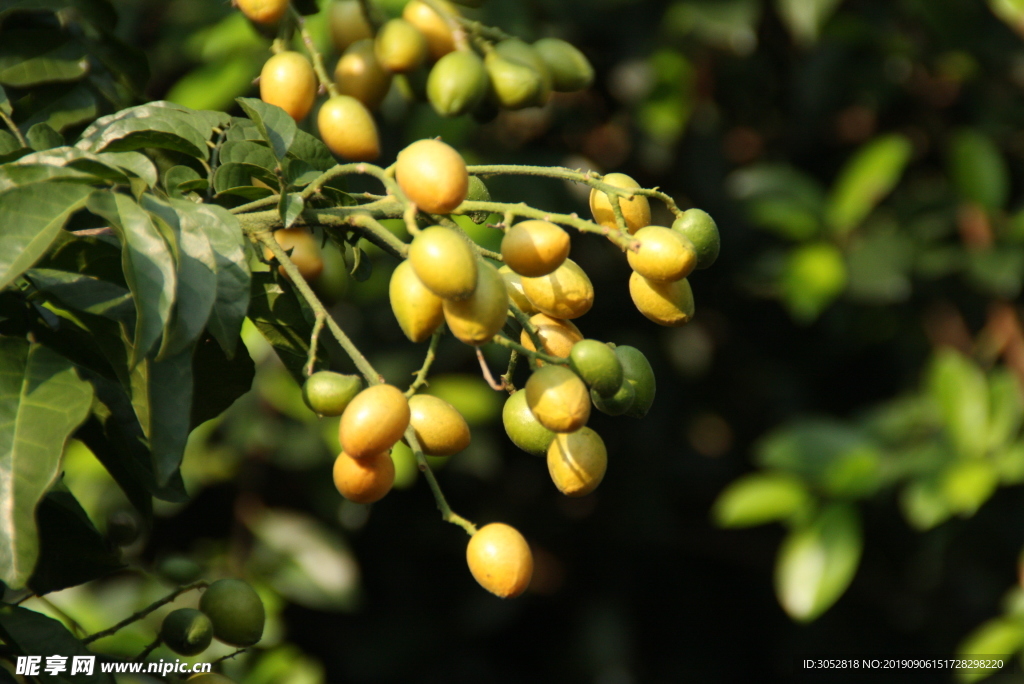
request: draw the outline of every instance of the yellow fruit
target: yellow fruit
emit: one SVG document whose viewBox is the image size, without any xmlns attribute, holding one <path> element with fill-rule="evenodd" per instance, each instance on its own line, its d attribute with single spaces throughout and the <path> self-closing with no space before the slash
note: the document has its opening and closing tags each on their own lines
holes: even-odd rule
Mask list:
<svg viewBox="0 0 1024 684">
<path fill-rule="evenodd" d="M 397 266 L 391 277 L 389 288 L 389 297 L 393 312 L 402 330 L 411 341 L 416 343 L 426 341 L 443 321 L 442 299 L 429 290 L 417 277 L 409 260 L 405 260 Z"/>
<path fill-rule="evenodd" d="M 414 26 L 406 20 L 401 18 L 395 18 L 385 23 L 378 32 L 375 41 L 375 53 L 380 64 L 386 69 L 394 73 L 407 73 L 413 71 L 423 63 L 427 55 L 428 48 L 426 40 L 422 33 Z"/>
<path fill-rule="evenodd" d="M 490 342 L 503 326 L 508 314 L 508 296 L 504 280 L 495 267 L 485 262 L 479 262 L 476 288 L 468 298 L 459 301 L 446 300 L 442 303 L 445 319 L 451 332 L 464 343 L 477 346 Z"/>
<path fill-rule="evenodd" d="M 587 313 L 593 305 L 594 297 L 594 288 L 587 274 L 572 259 L 566 259 L 563 264 L 547 276 L 536 278 L 523 277 L 522 281 L 524 293 L 537 310 L 556 318 L 565 319 L 575 319 Z"/>
<path fill-rule="evenodd" d="M 603 441 L 597 433 L 588 427 L 583 427 L 575 432 L 557 435 L 547 449 L 547 462 L 550 476 L 558 489 L 567 496 L 576 497 L 585 495 L 593 491 L 600 483 L 605 475 L 607 464 L 607 451 Z"/>
<path fill-rule="evenodd" d="M 680 232 L 660 226 L 647 226 L 635 232 L 635 237 L 640 244 L 637 251 L 627 250 L 627 260 L 632 269 L 649 280 L 674 281 L 687 277 L 697 265 L 697 255 L 692 243 Z"/>
<path fill-rule="evenodd" d="M 574 432 L 585 425 L 589 417 L 591 404 L 589 392 L 583 381 L 568 368 L 558 365 L 547 365 L 533 372 L 526 384 L 525 388 L 527 403 L 537 420 L 545 427 L 555 432 L 562 433 Z"/>
<path fill-rule="evenodd" d="M 446 20 L 427 5 L 419 0 L 411 0 L 405 6 L 402 13 L 403 18 L 418 29 L 425 38 L 431 60 L 436 61 L 456 49 L 452 31 Z M 435 0 L 443 9 L 454 15 L 458 14 L 458 10 L 445 0 Z"/>
<path fill-rule="evenodd" d="M 498 270 L 505 281 L 510 301 L 516 305 L 520 310 L 528 315 L 537 313 L 537 309 L 526 297 L 523 288 L 522 279 L 520 275 L 516 273 L 505 264 Z"/>
<path fill-rule="evenodd" d="M 488 591 L 502 598 L 518 597 L 529 585 L 533 572 L 533 559 L 528 543 L 516 529 L 503 523 L 491 523 L 479 529 L 471 538 L 467 547 L 467 562 L 471 572 L 480 585 Z"/>
<path fill-rule="evenodd" d="M 339 95 L 330 98 L 321 106 L 317 119 L 320 137 L 330 150 L 336 155 L 352 161 L 371 161 L 380 155 L 378 134 L 372 115 L 360 101 L 348 95 Z"/>
<path fill-rule="evenodd" d="M 273 24 L 280 20 L 287 10 L 289 5 L 289 0 L 236 0 L 237 5 L 244 15 L 254 22 L 260 24 Z"/>
<path fill-rule="evenodd" d="M 352 458 L 343 451 L 336 459 L 333 470 L 333 478 L 337 489 L 345 498 L 356 503 L 369 504 L 380 500 L 391 490 L 395 477 L 395 467 L 388 450 L 362 458 Z"/>
<path fill-rule="evenodd" d="M 537 327 L 539 336 L 544 347 L 542 351 L 548 354 L 564 358 L 568 358 L 575 344 L 583 339 L 582 333 L 571 321 L 554 318 L 542 313 L 531 316 L 530 321 Z M 520 343 L 532 351 L 536 349 L 531 338 L 525 329 L 521 332 Z"/>
<path fill-rule="evenodd" d="M 339 53 L 343 53 L 350 45 L 361 39 L 372 38 L 372 29 L 361 9 L 359 0 L 335 0 L 331 4 L 329 10 L 329 18 L 331 38 L 335 48 Z"/>
<path fill-rule="evenodd" d="M 618 201 L 629 233 L 634 233 L 641 228 L 650 224 L 651 217 L 649 201 L 645 196 L 635 195 L 631 197 L 621 197 Z M 603 192 L 593 189 L 590 194 L 590 207 L 595 222 L 612 230 L 618 229 L 611 203 L 607 195 Z M 619 173 L 612 173 L 603 177 L 603 182 L 624 189 L 637 189 L 641 187 L 634 179 L 627 175 Z"/>
<path fill-rule="evenodd" d="M 396 179 L 404 193 L 421 211 L 442 214 L 449 213 L 461 204 L 467 197 L 469 181 L 465 163 L 461 155 L 452 147 L 438 140 L 425 139 L 414 142 L 398 154 L 395 171 Z"/>
<path fill-rule="evenodd" d="M 270 57 L 263 66 L 260 76 L 260 97 L 264 102 L 280 107 L 296 121 L 300 121 L 307 115 L 314 104 L 318 86 L 316 75 L 310 62 L 304 55 L 294 51 L 284 51 Z"/>
<path fill-rule="evenodd" d="M 376 109 L 387 94 L 391 85 L 392 75 L 380 65 L 375 54 L 373 40 L 363 39 L 352 44 L 339 59 L 334 74 L 334 79 L 340 94 L 353 96 L 371 110 Z"/>
<path fill-rule="evenodd" d="M 424 454 L 434 456 L 452 456 L 470 445 L 471 438 L 469 427 L 464 418 L 455 407 L 440 398 L 429 395 L 415 395 L 409 399 L 411 414 L 410 423 L 416 435 Z"/>
<path fill-rule="evenodd" d="M 367 388 L 358 394 L 350 403 L 343 414 L 339 426 L 339 439 L 344 452 L 354 458 L 366 458 L 388 451 L 402 436 L 410 422 L 410 409 L 407 399 L 398 388 L 387 384 L 379 384 Z"/>
<path fill-rule="evenodd" d="M 528 277 L 541 277 L 549 274 L 562 265 L 570 251 L 570 238 L 565 230 L 553 223 L 541 220 L 528 220 L 516 224 L 507 231 L 501 243 L 501 252 L 505 264 L 520 275 Z"/>
<path fill-rule="evenodd" d="M 442 299 L 451 300 L 465 299 L 471 295 L 476 287 L 478 270 L 478 260 L 467 240 L 453 230 L 442 226 L 432 226 L 422 231 L 413 241 L 410 247 L 408 260 L 412 265 L 415 274 L 426 288 Z"/>
<path fill-rule="evenodd" d="M 629 286 L 631 296 L 636 307 L 647 318 L 663 326 L 677 327 L 685 324 L 694 316 L 695 308 L 691 287 L 685 278 L 677 281 L 664 282 L 648 280 L 635 271 L 630 277 Z"/>
<path fill-rule="evenodd" d="M 308 281 L 313 280 L 320 275 L 324 266 L 320 248 L 313 236 L 306 228 L 298 227 L 276 230 L 274 234 L 276 240 L 286 252 L 290 252 L 290 258 L 297 268 L 304 279 Z M 273 257 L 273 253 L 265 247 L 264 256 L 269 262 Z M 283 266 L 279 266 L 279 271 L 284 277 L 289 277 L 285 271 Z"/>
</svg>

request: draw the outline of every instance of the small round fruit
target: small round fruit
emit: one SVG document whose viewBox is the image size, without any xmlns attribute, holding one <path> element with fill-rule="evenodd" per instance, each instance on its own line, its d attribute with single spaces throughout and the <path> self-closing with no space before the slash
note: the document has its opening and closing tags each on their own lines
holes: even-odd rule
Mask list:
<svg viewBox="0 0 1024 684">
<path fill-rule="evenodd" d="M 581 331 L 570 321 L 554 318 L 542 313 L 531 316 L 530 322 L 536 327 L 545 353 L 567 359 L 575 345 L 583 339 Z M 531 350 L 536 350 L 532 339 L 524 328 L 520 337 L 520 344 Z"/>
<path fill-rule="evenodd" d="M 214 634 L 213 626 L 210 619 L 201 611 L 191 608 L 181 608 L 170 613 L 165 617 L 161 625 L 160 636 L 164 644 L 177 654 L 188 656 L 196 655 L 202 652 L 211 644 Z"/>
<path fill-rule="evenodd" d="M 469 176 L 468 189 L 466 200 L 473 201 L 490 202 L 492 198 L 486 185 L 478 176 Z M 483 211 L 474 211 L 467 214 L 470 219 L 478 225 L 484 223 L 489 217 L 491 212 Z"/>
<path fill-rule="evenodd" d="M 255 23 L 264 25 L 276 23 L 281 19 L 287 10 L 289 5 L 289 0 L 236 0 L 236 4 L 245 16 Z"/>
<path fill-rule="evenodd" d="M 306 228 L 299 227 L 276 230 L 274 234 L 276 240 L 286 252 L 290 252 L 290 259 L 298 269 L 302 277 L 308 281 L 316 279 L 323 270 L 324 266 L 320 248 L 313 236 Z M 264 249 L 264 256 L 268 261 L 274 258 L 272 252 L 268 249 Z M 279 274 L 290 279 L 283 266 L 279 266 Z"/>
<path fill-rule="evenodd" d="M 539 77 L 540 85 L 536 93 L 534 101 L 530 104 L 541 106 L 548 102 L 551 95 L 553 83 L 552 76 L 546 64 L 539 54 L 530 45 L 518 38 L 510 38 L 500 41 L 495 47 L 495 51 L 505 59 L 531 68 Z"/>
<path fill-rule="evenodd" d="M 516 446 L 528 453 L 538 456 L 545 455 L 548 447 L 555 437 L 556 433 L 543 426 L 533 414 L 528 405 L 525 390 L 519 390 L 510 396 L 505 402 L 502 413 L 503 424 L 507 435 Z"/>
<path fill-rule="evenodd" d="M 447 214 L 457 207 L 467 198 L 469 181 L 465 163 L 462 157 L 455 149 L 439 140 L 423 139 L 413 143 L 398 153 L 395 170 L 396 179 L 404 193 L 421 211 L 438 214 Z"/>
<path fill-rule="evenodd" d="M 605 474 L 607 466 L 607 451 L 603 441 L 597 433 L 588 427 L 583 427 L 574 432 L 558 435 L 548 448 L 547 459 L 549 473 L 555 485 L 562 493 L 572 497 L 583 496 L 593 491 L 601 482 Z"/>
<path fill-rule="evenodd" d="M 342 416 L 339 426 L 339 439 L 345 453 L 354 458 L 368 458 L 389 450 L 402 436 L 409 424 L 410 416 L 409 404 L 404 394 L 396 387 L 386 384 L 378 384 L 367 388 L 361 392 L 352 400 Z"/>
<path fill-rule="evenodd" d="M 419 394 L 409 398 L 411 414 L 410 424 L 414 431 L 424 454 L 432 456 L 451 456 L 463 450 L 469 446 L 471 439 L 469 427 L 464 417 L 449 403 L 435 396 Z"/>
<path fill-rule="evenodd" d="M 637 251 L 627 250 L 627 260 L 632 269 L 649 280 L 666 281 L 675 281 L 687 277 L 697 265 L 697 254 L 691 242 L 679 232 L 660 226 L 647 226 L 634 233 L 639 245 Z"/>
<path fill-rule="evenodd" d="M 410 0 L 405 6 L 402 13 L 403 18 L 418 29 L 426 41 L 429 55 L 431 60 L 436 61 L 455 50 L 454 38 L 451 28 L 446 20 L 426 4 L 418 0 Z M 433 0 L 445 10 L 454 15 L 459 15 L 458 10 L 445 0 Z"/>
<path fill-rule="evenodd" d="M 473 110 L 482 100 L 488 90 L 489 82 L 483 62 L 473 51 L 454 51 L 443 56 L 430 71 L 426 87 L 427 97 L 436 112 L 443 117 L 459 116 Z"/>
<path fill-rule="evenodd" d="M 570 368 L 580 376 L 588 386 L 600 394 L 606 396 L 613 395 L 623 383 L 623 373 L 622 366 L 613 349 L 606 344 L 597 340 L 587 339 L 575 343 L 568 356 L 570 360 Z"/>
<path fill-rule="evenodd" d="M 329 13 L 330 33 L 335 49 L 342 54 L 349 46 L 359 40 L 373 37 L 372 29 L 361 9 L 359 0 L 335 0 L 330 4 Z"/>
<path fill-rule="evenodd" d="M 369 38 L 356 41 L 345 52 L 337 63 L 334 74 L 335 83 L 340 94 L 354 97 L 371 110 L 376 110 L 389 91 L 393 75 L 381 66 L 375 54 L 374 42 Z"/>
<path fill-rule="evenodd" d="M 469 297 L 476 288 L 479 267 L 477 258 L 467 240 L 453 230 L 440 226 L 433 226 L 424 230 L 414 238 L 410 247 L 408 259 L 416 276 L 425 287 L 439 297 L 446 300 L 460 300 Z"/>
<path fill-rule="evenodd" d="M 353 458 L 343 451 L 336 459 L 333 470 L 333 477 L 336 487 L 343 497 L 355 503 L 368 504 L 379 501 L 391 490 L 395 479 L 395 468 L 389 450 L 363 458 Z"/>
<path fill-rule="evenodd" d="M 522 277 L 524 293 L 537 310 L 556 318 L 573 319 L 580 317 L 589 311 L 594 301 L 594 288 L 587 274 L 572 259 L 566 259 L 562 265 L 546 276 L 536 278 Z"/>
<path fill-rule="evenodd" d="M 180 585 L 189 584 L 197 580 L 202 575 L 202 569 L 199 564 L 186 556 L 174 554 L 163 558 L 158 564 L 156 570 L 159 575 L 170 582 Z"/>
<path fill-rule="evenodd" d="M 427 55 L 428 48 L 426 40 L 422 33 L 414 26 L 406 20 L 401 18 L 390 19 L 378 31 L 375 41 L 375 53 L 380 64 L 389 71 L 395 73 L 407 73 L 413 71 L 423 63 Z"/>
<path fill-rule="evenodd" d="M 467 562 L 471 572 L 480 585 L 488 591 L 502 598 L 518 597 L 529 585 L 533 572 L 533 559 L 528 543 L 516 529 L 503 523 L 491 523 L 479 529 L 471 538 L 467 547 Z"/>
<path fill-rule="evenodd" d="M 262 636 L 265 620 L 264 606 L 259 596 L 249 584 L 239 579 L 228 578 L 215 581 L 205 591 L 200 600 L 199 608 L 210 620 L 213 626 L 214 636 L 221 641 L 230 645 L 241 647 L 251 646 L 257 643 Z"/>
<path fill-rule="evenodd" d="M 524 313 L 530 315 L 537 313 L 537 309 L 527 298 L 524 292 L 521 276 L 504 264 L 499 271 L 505 281 L 510 300 L 513 303 Z"/>
<path fill-rule="evenodd" d="M 370 161 L 377 158 L 380 153 L 378 133 L 372 115 L 360 101 L 348 95 L 339 95 L 330 98 L 321 105 L 317 118 L 318 128 L 321 138 L 333 154 L 352 161 Z"/>
<path fill-rule="evenodd" d="M 632 407 L 625 414 L 639 418 L 643 418 L 653 404 L 656 391 L 656 381 L 653 369 L 645 355 L 637 348 L 626 345 L 619 345 L 614 350 L 622 366 L 624 379 L 633 385 L 635 392 L 635 400 Z"/>
<path fill-rule="evenodd" d="M 632 299 L 636 307 L 644 316 L 658 324 L 669 327 L 676 327 L 684 325 L 693 317 L 695 310 L 692 290 L 687 279 L 670 282 L 648 280 L 635 271 L 630 277 L 629 288 Z"/>
<path fill-rule="evenodd" d="M 543 86 L 540 75 L 530 67 L 503 57 L 494 50 L 485 55 L 484 62 L 491 85 L 493 98 L 502 109 L 516 110 L 535 105 Z"/>
<path fill-rule="evenodd" d="M 442 299 L 428 289 L 416 275 L 411 261 L 407 259 L 399 264 L 392 274 L 389 286 L 389 297 L 392 310 L 403 332 L 410 341 L 417 343 L 427 340 L 434 332 L 443 320 Z"/>
<path fill-rule="evenodd" d="M 636 400 L 636 390 L 634 384 L 628 381 L 623 381 L 617 390 L 610 395 L 602 395 L 591 389 L 591 398 L 595 408 L 607 415 L 616 416 L 627 414 L 633 407 Z"/>
<path fill-rule="evenodd" d="M 318 371 L 309 376 L 303 385 L 302 396 L 307 406 L 314 412 L 322 416 L 337 416 L 342 415 L 348 405 L 363 388 L 363 381 L 359 376 L 343 374 L 331 371 Z"/>
<path fill-rule="evenodd" d="M 628 232 L 632 234 L 641 228 L 650 224 L 651 216 L 650 207 L 647 197 L 639 195 L 635 195 L 631 197 L 620 197 L 619 204 Z M 608 197 L 605 193 L 596 189 L 591 189 L 590 198 L 590 207 L 595 222 L 612 230 L 618 229 L 612 206 Z M 606 175 L 602 178 L 603 182 L 616 187 L 626 189 L 637 189 L 641 187 L 635 180 L 626 174 L 613 173 Z"/>
<path fill-rule="evenodd" d="M 450 330 L 458 339 L 467 344 L 477 346 L 489 343 L 503 326 L 508 314 L 508 295 L 504 280 L 495 267 L 482 260 L 479 264 L 476 287 L 471 295 L 463 300 L 444 300 L 443 305 L 445 319 Z"/>
<path fill-rule="evenodd" d="M 564 433 L 573 432 L 584 426 L 589 418 L 591 405 L 589 392 L 581 379 L 565 366 L 547 365 L 533 372 L 527 382 L 525 388 L 527 402 L 530 409 L 539 422 L 545 427 L 555 432 Z"/>
<path fill-rule="evenodd" d="M 584 90 L 590 87 L 594 79 L 594 71 L 592 66 L 584 55 L 573 45 L 563 40 L 555 38 L 542 38 L 531 45 L 544 62 L 551 74 L 553 89 L 560 92 L 571 92 Z"/>
<path fill-rule="evenodd" d="M 314 104 L 317 91 L 317 79 L 312 66 L 306 56 L 294 51 L 283 51 L 269 58 L 262 68 L 259 81 L 261 99 L 265 102 L 280 107 L 295 120 L 300 121 L 308 114 Z"/>
<path fill-rule="evenodd" d="M 541 220 L 528 220 L 516 224 L 505 233 L 501 245 L 501 253 L 505 264 L 520 275 L 528 277 L 541 277 L 549 274 L 562 265 L 568 256 L 571 244 L 568 233 L 556 224 Z"/>
<path fill-rule="evenodd" d="M 693 208 L 684 212 L 672 225 L 672 229 L 679 232 L 689 239 L 694 246 L 697 256 L 697 269 L 703 269 L 710 267 L 717 259 L 720 249 L 720 237 L 717 225 L 712 217 L 701 209 Z"/>
</svg>

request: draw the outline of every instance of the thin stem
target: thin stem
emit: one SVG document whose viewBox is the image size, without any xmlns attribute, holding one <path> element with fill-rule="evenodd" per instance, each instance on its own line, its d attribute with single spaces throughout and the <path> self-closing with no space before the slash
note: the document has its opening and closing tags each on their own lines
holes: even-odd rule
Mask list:
<svg viewBox="0 0 1024 684">
<path fill-rule="evenodd" d="M 504 383 L 495 381 L 481 349 L 477 346 L 476 353 L 481 369 L 484 378 L 491 388 L 497 391 L 501 391 L 506 389 Z"/>
<path fill-rule="evenodd" d="M 205 588 L 210 585 L 206 580 L 201 580 L 190 584 L 182 586 L 163 598 L 136 612 L 109 628 L 88 636 L 82 639 L 83 644 L 88 644 L 111 635 L 115 633 L 124 627 L 137 621 L 156 610 L 162 606 L 173 601 L 180 595 L 194 589 Z"/>
<path fill-rule="evenodd" d="M 422 387 L 428 384 L 427 379 L 428 372 L 436 357 L 436 349 L 443 333 L 443 329 L 440 325 L 432 336 L 422 366 L 415 374 L 414 380 L 405 393 L 406 397 L 411 397 Z"/>
<path fill-rule="evenodd" d="M 516 388 L 512 379 L 520 357 L 518 350 L 513 349 L 510 356 L 508 367 L 506 373 L 501 376 L 501 379 L 505 389 L 511 394 L 515 392 Z"/>
<path fill-rule="evenodd" d="M 505 214 L 507 220 L 511 217 L 520 216 L 528 218 L 539 219 L 570 226 L 581 232 L 603 235 L 623 249 L 637 249 L 638 242 L 624 230 L 613 230 L 581 218 L 576 214 L 565 214 L 549 212 L 531 207 L 524 203 L 510 203 L 475 201 L 465 201 L 451 213 L 460 215 L 478 211 Z"/>
<path fill-rule="evenodd" d="M 531 340 L 537 350 L 541 350 L 545 348 L 539 334 L 538 328 L 534 325 L 529 316 L 518 307 L 514 302 L 510 301 L 509 308 L 516 320 L 523 328 L 527 333 Z"/>
<path fill-rule="evenodd" d="M 79 622 L 72 617 L 62 609 L 44 596 L 37 596 L 36 598 L 43 603 L 71 625 L 72 629 L 78 634 L 85 634 L 85 631 Z"/>
<path fill-rule="evenodd" d="M 4 122 L 18 141 L 21 146 L 27 148 L 30 146 L 18 127 L 3 109 L 0 109 L 0 117 Z"/>
<path fill-rule="evenodd" d="M 476 531 L 476 527 L 473 523 L 452 511 L 443 493 L 415 435 L 415 430 L 410 426 L 405 433 L 405 438 L 416 457 L 418 468 L 425 476 L 443 520 L 461 526 L 471 537 Z"/>
<path fill-rule="evenodd" d="M 461 234 L 470 244 L 473 249 L 481 256 L 502 262 L 503 258 L 500 253 L 489 250 L 482 247 L 471 238 L 460 225 L 446 216 L 442 215 L 428 214 L 433 223 L 444 226 L 454 230 Z"/>
<path fill-rule="evenodd" d="M 249 647 L 242 647 L 230 653 L 220 657 L 211 662 L 211 665 L 214 665 L 236 657 L 241 654 L 249 650 Z"/>
<path fill-rule="evenodd" d="M 316 351 L 318 347 L 320 332 L 321 334 L 327 316 L 317 313 L 315 319 L 313 330 L 311 336 L 310 344 L 305 371 L 307 377 L 312 375 L 316 360 Z"/>
<path fill-rule="evenodd" d="M 545 361 L 552 364 L 565 365 L 569 363 L 568 359 L 554 356 L 531 350 L 501 335 L 495 335 L 492 339 L 493 342 L 505 347 L 519 352 L 520 354 L 528 356 L 532 359 Z"/>
<path fill-rule="evenodd" d="M 162 638 L 159 635 L 133 660 L 137 661 L 142 661 L 159 646 L 162 642 Z"/>
<path fill-rule="evenodd" d="M 322 88 L 326 90 L 332 98 L 338 95 L 337 88 L 333 80 L 328 74 L 324 64 L 323 56 L 317 48 L 305 25 L 305 20 L 291 4 L 290 9 L 296 24 L 299 28 L 300 35 L 307 50 L 311 54 L 313 67 Z"/>
</svg>

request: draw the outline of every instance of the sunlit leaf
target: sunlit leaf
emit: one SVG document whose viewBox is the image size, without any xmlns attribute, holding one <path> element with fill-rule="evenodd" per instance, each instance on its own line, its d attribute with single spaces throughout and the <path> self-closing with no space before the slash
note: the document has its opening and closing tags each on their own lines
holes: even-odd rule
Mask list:
<svg viewBox="0 0 1024 684">
<path fill-rule="evenodd" d="M 847 268 L 842 254 L 837 247 L 828 243 L 804 244 L 793 249 L 788 256 L 779 284 L 783 300 L 793 317 L 802 322 L 810 322 L 816 318 L 838 297 L 842 294 L 847 282 Z"/>
<path fill-rule="evenodd" d="M 82 149 L 95 152 L 108 151 L 127 151 L 150 147 L 171 149 L 201 159 L 209 158 L 209 150 L 206 144 L 211 129 L 202 113 L 164 102 L 156 102 L 127 109 L 99 119 L 87 128 L 76 146 Z"/>
<path fill-rule="evenodd" d="M 1008 617 L 997 617 L 984 622 L 967 635 L 957 648 L 957 655 L 962 658 L 969 659 L 997 656 L 1007 657 L 1021 649 L 1024 644 L 1024 626 L 1019 619 Z M 961 682 L 972 682 L 979 681 L 995 673 L 992 669 L 957 670 L 957 680 Z"/>
<path fill-rule="evenodd" d="M 296 193 L 286 193 L 281 195 L 281 200 L 279 204 L 279 212 L 281 216 L 282 222 L 285 228 L 290 228 L 301 215 L 304 208 L 304 202 L 301 196 Z"/>
<path fill-rule="evenodd" d="M 712 509 L 712 517 L 720 527 L 746 527 L 772 522 L 789 520 L 805 512 L 813 499 L 803 482 L 797 477 L 783 473 L 764 472 L 750 474 L 731 482 L 716 500 Z"/>
<path fill-rule="evenodd" d="M 936 353 L 928 374 L 927 384 L 929 393 L 939 407 L 947 433 L 953 445 L 960 454 L 966 457 L 979 457 L 984 454 L 988 440 L 989 402 L 989 393 L 984 373 L 975 365 L 953 349 L 945 348 Z"/>
<path fill-rule="evenodd" d="M 46 123 L 37 123 L 30 128 L 26 133 L 26 138 L 32 148 L 38 151 L 59 147 L 64 145 L 64 140 L 61 135 Z"/>
<path fill-rule="evenodd" d="M 831 192 L 826 213 L 827 220 L 835 233 L 844 234 L 856 228 L 885 196 L 890 193 L 899 181 L 910 159 L 913 148 L 909 140 L 901 135 L 893 134 L 877 138 L 861 147 L 843 168 Z"/>
<path fill-rule="evenodd" d="M 998 484 L 998 474 L 993 463 L 988 460 L 973 459 L 971 460 L 960 460 L 952 464 L 941 476 L 941 491 L 951 511 L 966 516 L 972 515 L 992 496 Z"/>
<path fill-rule="evenodd" d="M 284 110 L 277 106 L 265 103 L 261 100 L 254 98 L 237 98 L 237 102 L 256 125 L 263 139 L 269 143 L 277 159 L 284 159 L 296 136 L 297 128 L 295 121 Z"/>
</svg>

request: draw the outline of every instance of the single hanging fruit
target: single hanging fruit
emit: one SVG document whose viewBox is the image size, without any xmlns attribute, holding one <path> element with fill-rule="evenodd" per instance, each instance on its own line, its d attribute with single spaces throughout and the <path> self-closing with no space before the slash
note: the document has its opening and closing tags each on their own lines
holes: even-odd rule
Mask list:
<svg viewBox="0 0 1024 684">
<path fill-rule="evenodd" d="M 403 332 L 410 341 L 417 343 L 428 340 L 443 320 L 442 299 L 425 286 L 416 275 L 411 261 L 407 259 L 398 265 L 392 275 L 389 286 L 389 298 L 393 312 Z"/>
<path fill-rule="evenodd" d="M 317 117 L 318 127 L 321 138 L 333 154 L 352 161 L 370 161 L 377 158 L 380 153 L 378 133 L 372 115 L 360 101 L 348 95 L 340 95 L 329 98 L 321 107 Z"/>
<path fill-rule="evenodd" d="M 424 230 L 414 238 L 410 247 L 408 260 L 411 264 L 416 276 L 425 287 L 439 297 L 446 300 L 459 300 L 468 298 L 476 288 L 479 268 L 477 258 L 467 240 L 453 230 L 442 226 L 433 226 Z"/>
<path fill-rule="evenodd" d="M 261 100 L 269 104 L 279 106 L 295 120 L 300 121 L 308 114 L 314 104 L 317 90 L 317 79 L 312 66 L 306 56 L 294 51 L 283 51 L 269 58 L 261 71 L 259 83 Z"/>
<path fill-rule="evenodd" d="M 481 528 L 473 534 L 467 546 L 467 562 L 471 572 L 480 585 L 488 591 L 502 598 L 509 598 L 517 596 L 525 590 L 531 581 L 533 570 L 533 559 L 529 546 L 524 538 L 514 527 L 501 523 L 491 523 Z"/>
<path fill-rule="evenodd" d="M 468 194 L 469 178 L 463 158 L 454 148 L 438 140 L 424 139 L 412 143 L 398 154 L 395 169 L 396 179 L 404 193 L 421 211 L 437 214 L 449 213 L 465 200 Z"/>
</svg>

